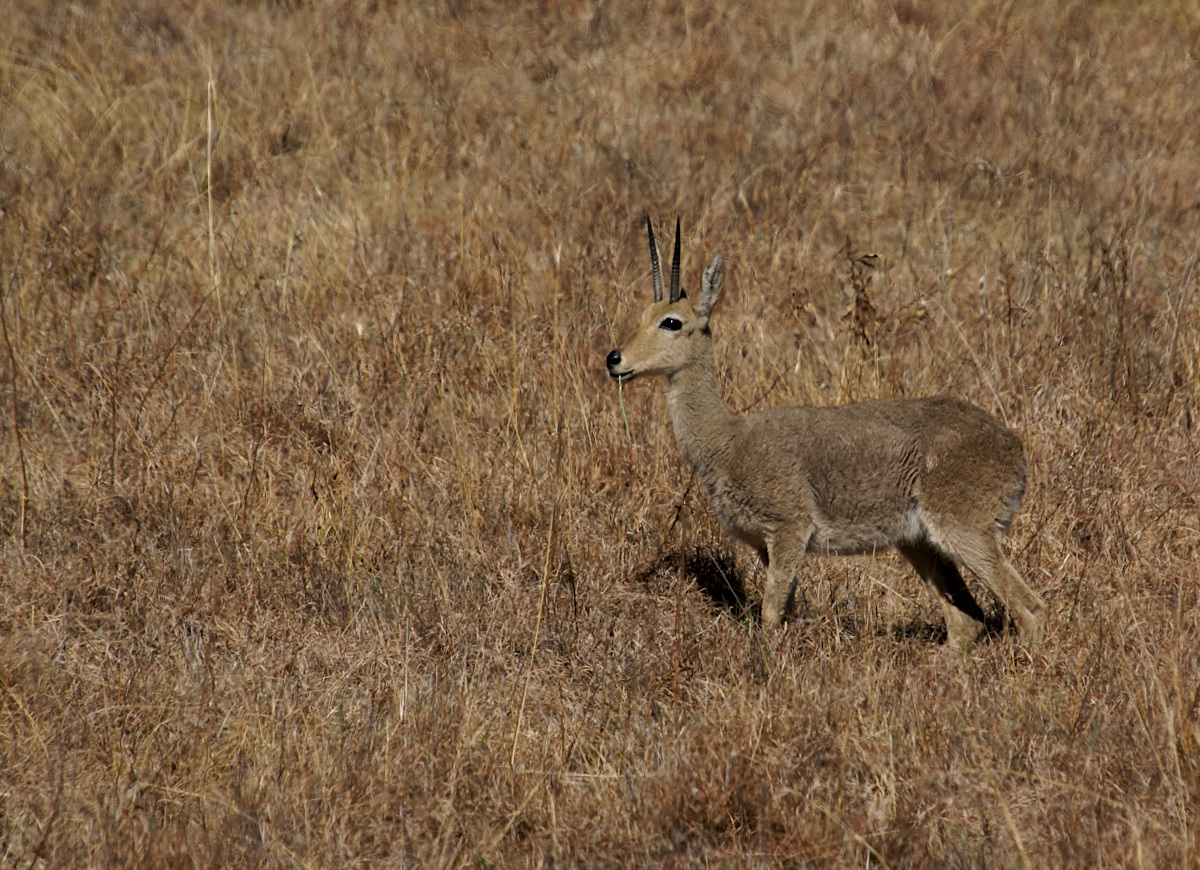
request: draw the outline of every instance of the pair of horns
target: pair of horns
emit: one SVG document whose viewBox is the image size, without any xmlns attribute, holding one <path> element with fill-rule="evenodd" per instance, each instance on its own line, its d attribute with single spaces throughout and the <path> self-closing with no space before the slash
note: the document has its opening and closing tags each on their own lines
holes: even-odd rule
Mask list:
<svg viewBox="0 0 1200 870">
<path fill-rule="evenodd" d="M 660 260 L 650 217 L 646 216 L 651 258 L 654 293 L 654 302 L 662 302 L 663 294 L 663 284 Z M 677 302 L 681 296 L 680 289 L 680 268 L 681 254 L 680 221 L 677 216 L 674 251 L 671 270 L 670 303 Z"/>
</svg>

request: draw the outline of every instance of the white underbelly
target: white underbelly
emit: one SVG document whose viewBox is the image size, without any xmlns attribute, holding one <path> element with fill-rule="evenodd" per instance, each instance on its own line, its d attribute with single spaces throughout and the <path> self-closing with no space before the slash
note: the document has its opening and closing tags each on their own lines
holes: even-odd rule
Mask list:
<svg viewBox="0 0 1200 870">
<path fill-rule="evenodd" d="M 808 552 L 849 555 L 878 552 L 892 547 L 899 543 L 918 541 L 926 536 L 926 531 L 914 503 L 902 515 L 889 517 L 869 517 L 856 521 L 842 519 L 833 523 L 817 516 L 814 521 L 814 530 L 808 545 Z"/>
</svg>

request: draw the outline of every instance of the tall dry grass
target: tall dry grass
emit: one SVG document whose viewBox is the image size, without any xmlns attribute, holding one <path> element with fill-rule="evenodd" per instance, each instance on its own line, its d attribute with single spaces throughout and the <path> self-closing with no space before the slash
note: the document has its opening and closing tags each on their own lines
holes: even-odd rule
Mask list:
<svg viewBox="0 0 1200 870">
<path fill-rule="evenodd" d="M 967 3 L 752 4 L 736 8 L 623 2 L 385 4 L 360 2 L 6 3 L 0 46 L 0 863 L 12 867 L 715 866 L 1200 866 L 1200 437 L 1200 134 L 1200 19 L 1193 4 Z M 1028 443 L 1032 483 L 1007 547 L 1052 608 L 1046 644 L 1031 654 L 1001 631 L 959 661 L 941 650 L 938 607 L 896 558 L 808 560 L 798 619 L 775 635 L 755 625 L 759 570 L 727 544 L 672 442 L 660 388 L 640 383 L 623 392 L 629 435 L 602 363 L 649 293 L 642 219 L 684 216 L 686 282 L 720 248 L 731 270 L 715 326 L 727 401 L 734 409 L 950 392 L 1000 414 Z M 881 254 L 875 271 L 851 265 L 865 252 Z"/>
</svg>

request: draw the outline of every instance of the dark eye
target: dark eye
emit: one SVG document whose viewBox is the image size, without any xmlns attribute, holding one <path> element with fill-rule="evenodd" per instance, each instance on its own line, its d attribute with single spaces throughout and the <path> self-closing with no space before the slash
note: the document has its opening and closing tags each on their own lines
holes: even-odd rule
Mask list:
<svg viewBox="0 0 1200 870">
<path fill-rule="evenodd" d="M 679 319 L 672 317 L 667 317 L 662 320 L 659 325 L 659 328 L 672 331 L 679 331 L 682 327 L 682 323 Z"/>
</svg>

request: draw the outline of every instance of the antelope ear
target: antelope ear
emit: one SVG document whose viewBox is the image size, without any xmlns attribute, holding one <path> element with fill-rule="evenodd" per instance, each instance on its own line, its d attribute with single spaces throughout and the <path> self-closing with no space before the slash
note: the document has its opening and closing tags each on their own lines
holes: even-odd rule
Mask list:
<svg viewBox="0 0 1200 870">
<path fill-rule="evenodd" d="M 696 313 L 701 317 L 707 318 L 711 313 L 722 291 L 724 274 L 724 262 L 721 253 L 716 253 L 703 275 L 701 292 L 699 301 L 695 308 Z"/>
</svg>

